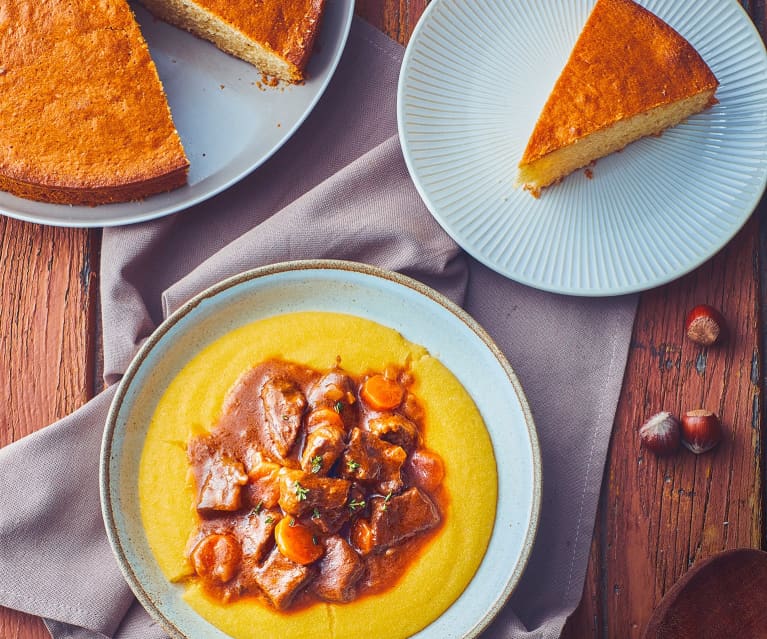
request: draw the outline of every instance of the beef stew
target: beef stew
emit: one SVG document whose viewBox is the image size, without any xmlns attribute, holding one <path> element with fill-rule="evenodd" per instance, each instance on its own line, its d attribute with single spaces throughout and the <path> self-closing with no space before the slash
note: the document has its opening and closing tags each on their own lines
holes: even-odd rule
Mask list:
<svg viewBox="0 0 767 639">
<path fill-rule="evenodd" d="M 283 612 L 322 602 L 346 603 L 393 587 L 442 523 L 448 499 L 442 483 L 445 468 L 439 455 L 424 446 L 424 414 L 417 397 L 411 392 L 412 380 L 406 369 L 393 368 L 356 377 L 346 374 L 339 365 L 325 372 L 287 361 L 271 359 L 244 373 L 227 396 L 220 419 L 211 432 L 191 438 L 186 449 L 195 483 L 198 524 L 188 540 L 187 553 L 196 578 L 209 595 L 224 602 L 252 596 Z"/>
</svg>

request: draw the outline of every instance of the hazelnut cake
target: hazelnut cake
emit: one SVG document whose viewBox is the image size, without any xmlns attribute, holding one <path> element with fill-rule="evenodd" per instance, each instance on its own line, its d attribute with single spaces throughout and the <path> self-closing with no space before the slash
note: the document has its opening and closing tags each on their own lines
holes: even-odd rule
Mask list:
<svg viewBox="0 0 767 639">
<path fill-rule="evenodd" d="M 93 205 L 134 200 L 182 186 L 186 181 L 188 162 L 174 124 L 157 71 L 129 5 L 123 0 L 4 0 L 0 12 L 0 189 L 24 198 L 62 204 Z"/>
<path fill-rule="evenodd" d="M 127 0 L 7 0 L 0 4 L 0 189 L 27 199 L 70 205 L 94 205 L 137 200 L 186 185 L 189 164 L 173 120 L 159 76 L 142 33 Z M 255 65 L 262 73 L 292 83 L 302 82 L 318 31 L 326 0 L 142 0 L 149 10 L 161 18 L 209 40 L 223 50 Z"/>
<path fill-rule="evenodd" d="M 595 5 L 539 117 L 520 162 L 517 182 L 537 198 L 543 188 L 642 137 L 655 135 L 716 103 L 717 78 L 700 55 L 687 40 L 661 19 L 632 0 L 597 0 Z"/>
</svg>

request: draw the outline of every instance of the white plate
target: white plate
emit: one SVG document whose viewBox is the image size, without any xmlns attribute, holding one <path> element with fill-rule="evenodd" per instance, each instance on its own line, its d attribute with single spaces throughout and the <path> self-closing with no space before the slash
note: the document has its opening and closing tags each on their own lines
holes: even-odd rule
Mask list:
<svg viewBox="0 0 767 639">
<path fill-rule="evenodd" d="M 428 287 L 403 276 L 352 262 L 324 260 L 284 263 L 251 271 L 227 280 L 194 298 L 165 321 L 141 348 L 122 381 L 110 409 L 101 454 L 101 503 L 107 532 L 124 575 L 142 604 L 174 638 L 221 639 L 226 636 L 196 614 L 182 599 L 182 585 L 169 583 L 158 568 L 143 531 L 137 493 L 139 462 L 149 421 L 165 388 L 186 363 L 206 345 L 239 326 L 282 313 L 309 310 L 349 313 L 373 320 L 397 330 L 407 339 L 424 346 L 453 372 L 473 398 L 485 421 L 497 460 L 498 496 L 495 524 L 487 552 L 475 576 L 458 600 L 438 619 L 415 636 L 421 639 L 453 639 L 476 636 L 491 620 L 519 580 L 528 558 L 537 526 L 541 496 L 541 465 L 536 432 L 524 394 L 511 367 L 488 335 L 464 311 Z"/>
<path fill-rule="evenodd" d="M 580 170 L 544 192 L 539 200 L 513 187 L 519 160 L 541 110 L 596 0 L 433 0 L 416 28 L 404 58 L 398 90 L 398 123 L 406 162 L 420 194 L 434 217 L 464 249 L 489 267 L 514 280 L 557 293 L 596 296 L 634 292 L 666 283 L 700 265 L 726 244 L 747 220 L 762 195 L 767 177 L 767 59 L 762 40 L 737 0 L 639 0 L 643 5 L 668 22 L 694 45 L 720 81 L 719 104 L 655 138 L 646 138 L 596 163 L 591 181 Z"/>
<path fill-rule="evenodd" d="M 177 212 L 207 199 L 233 185 L 262 164 L 287 141 L 309 114 L 325 90 L 338 64 L 349 33 L 354 9 L 354 0 L 328 0 L 315 50 L 307 69 L 308 80 L 302 85 L 263 86 L 261 73 L 249 64 L 222 52 L 213 45 L 153 17 L 137 3 L 133 8 L 165 89 L 175 123 L 191 165 L 186 186 L 139 202 L 121 203 L 93 207 L 60 205 L 30 201 L 0 191 L 0 212 L 19 219 L 53 225 L 83 227 L 110 226 L 144 221 Z"/>
</svg>

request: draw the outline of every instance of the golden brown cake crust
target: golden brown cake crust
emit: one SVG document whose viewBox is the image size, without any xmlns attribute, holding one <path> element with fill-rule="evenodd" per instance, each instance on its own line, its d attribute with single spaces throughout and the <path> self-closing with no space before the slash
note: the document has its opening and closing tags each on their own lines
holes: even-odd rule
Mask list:
<svg viewBox="0 0 767 639">
<path fill-rule="evenodd" d="M 148 50 L 128 5 L 122 0 L 5 0 L 0 7 L 0 188 L 23 197 L 59 203 L 94 204 L 141 199 L 149 195 L 184 185 L 188 163 L 171 118 L 164 93 Z"/>
<path fill-rule="evenodd" d="M 139 0 L 143 5 L 159 18 L 188 30 L 200 37 L 211 41 L 224 51 L 260 66 L 253 58 L 252 45 L 280 62 L 271 65 L 271 71 L 265 71 L 289 82 L 297 83 L 305 80 L 305 72 L 320 28 L 326 0 Z M 279 72 L 275 71 L 279 67 L 287 67 Z M 224 33 L 227 28 L 232 33 Z"/>
<path fill-rule="evenodd" d="M 232 2 L 232 0 L 197 0 L 197 4 L 203 7 L 209 12 L 216 14 L 233 27 L 239 30 L 250 39 L 257 42 L 294 65 L 299 72 L 303 72 L 311 55 L 314 42 L 318 33 L 325 0 L 251 0 L 247 2 Z"/>
<path fill-rule="evenodd" d="M 543 109 L 523 155 L 520 166 L 532 162 L 549 153 L 621 120 L 717 87 L 719 82 L 696 50 L 672 28 L 652 13 L 630 0 L 597 0 L 567 63 L 567 72 L 559 77 Z"/>
</svg>

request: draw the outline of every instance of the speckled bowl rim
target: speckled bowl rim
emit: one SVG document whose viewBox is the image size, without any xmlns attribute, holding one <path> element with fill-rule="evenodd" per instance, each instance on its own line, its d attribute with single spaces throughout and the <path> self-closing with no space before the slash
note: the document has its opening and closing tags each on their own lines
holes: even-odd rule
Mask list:
<svg viewBox="0 0 767 639">
<path fill-rule="evenodd" d="M 112 444 L 119 413 L 134 378 L 147 357 L 173 327 L 195 310 L 201 303 L 246 282 L 288 272 L 305 270 L 348 271 L 370 277 L 383 279 L 416 292 L 455 316 L 481 341 L 501 367 L 513 389 L 523 415 L 531 452 L 532 478 L 531 510 L 526 533 L 517 562 L 504 587 L 473 627 L 462 635 L 462 639 L 472 639 L 481 634 L 498 614 L 516 587 L 528 563 L 539 524 L 542 495 L 542 463 L 536 428 L 523 388 L 507 359 L 495 342 L 479 323 L 462 308 L 434 289 L 408 276 L 364 263 L 329 259 L 313 259 L 281 262 L 248 270 L 220 281 L 193 297 L 168 316 L 141 345 L 122 378 L 110 406 L 102 442 L 99 470 L 100 498 L 103 518 L 108 538 L 119 567 L 134 594 L 147 612 L 175 639 L 192 639 L 175 625 L 159 608 L 145 589 L 129 562 L 116 523 L 110 491 L 112 476 L 110 465 Z M 492 534 L 497 534 L 497 520 Z M 428 630 L 427 625 L 418 635 Z"/>
</svg>

